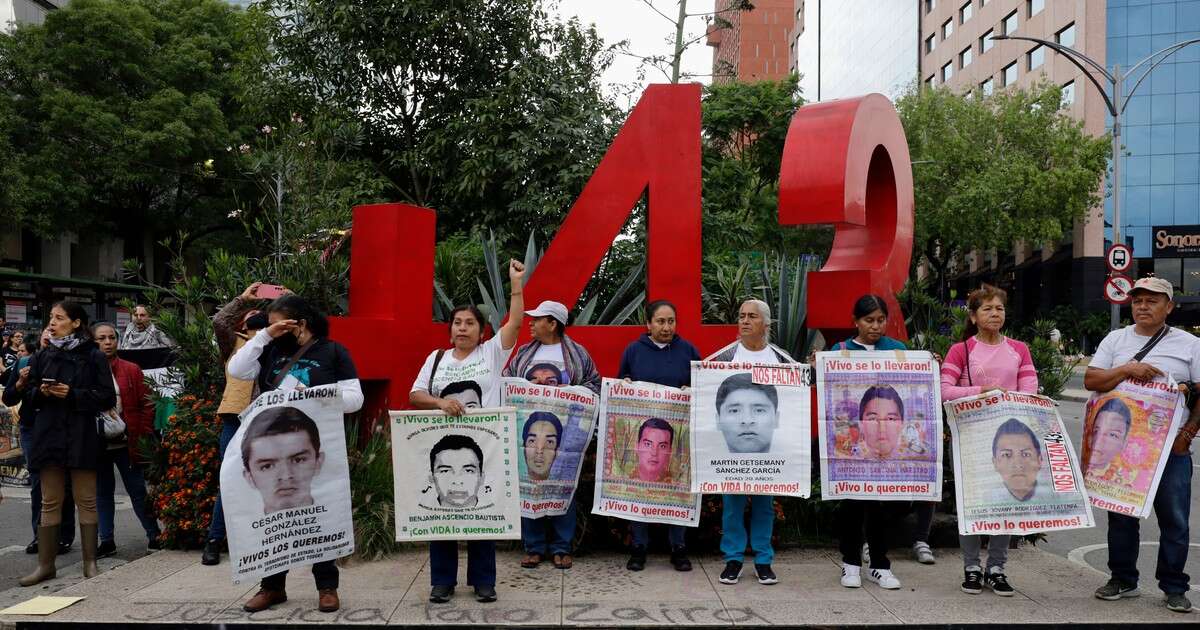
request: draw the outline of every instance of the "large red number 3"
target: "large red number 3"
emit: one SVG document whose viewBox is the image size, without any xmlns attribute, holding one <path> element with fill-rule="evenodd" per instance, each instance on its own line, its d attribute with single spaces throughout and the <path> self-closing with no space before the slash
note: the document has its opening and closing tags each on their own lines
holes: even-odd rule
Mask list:
<svg viewBox="0 0 1200 630">
<path fill-rule="evenodd" d="M 701 325 L 700 86 L 693 84 L 649 87 L 626 121 L 524 288 L 527 306 L 551 298 L 572 308 L 639 198 L 648 193 L 647 299 L 671 299 L 678 307 L 679 333 L 706 354 L 737 337 L 734 325 Z M 867 291 L 880 293 L 893 303 L 889 333 L 903 338 L 903 320 L 892 293 L 902 287 L 912 252 L 912 183 L 905 142 L 893 107 L 878 95 L 802 108 L 795 117 L 788 135 L 781 175 L 780 222 L 786 225 L 832 222 L 838 230 L 827 266 L 809 277 L 809 325 L 829 331 L 849 327 L 851 301 Z M 351 349 L 362 380 L 388 383 L 387 387 L 368 387 L 369 408 L 402 407 L 422 361 L 432 349 L 449 345 L 446 325 L 431 322 L 436 217 L 433 210 L 397 204 L 356 207 L 354 212 L 349 316 L 332 320 L 332 336 Z M 641 325 L 570 327 L 569 334 L 589 349 L 602 375 L 615 376 L 622 348 L 645 330 Z"/>
<path fill-rule="evenodd" d="M 820 271 L 810 273 L 808 291 L 808 327 L 822 330 L 830 345 L 852 329 L 852 303 L 868 292 L 882 296 L 889 303 L 888 336 L 907 340 L 903 314 L 895 297 L 908 277 L 913 245 L 913 189 L 911 165 L 903 129 L 893 105 L 883 95 L 872 95 L 805 106 L 795 114 L 786 139 L 780 175 L 779 220 L 784 225 L 833 224 L 836 232 L 828 260 Z"/>
</svg>

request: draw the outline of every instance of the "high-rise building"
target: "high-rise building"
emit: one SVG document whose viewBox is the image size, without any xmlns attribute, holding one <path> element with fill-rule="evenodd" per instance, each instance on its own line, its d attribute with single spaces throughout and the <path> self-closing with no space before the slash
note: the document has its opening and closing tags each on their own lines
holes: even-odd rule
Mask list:
<svg viewBox="0 0 1200 630">
<path fill-rule="evenodd" d="M 1187 322 L 1200 297 L 1200 247 L 1179 245 L 1200 240 L 1187 238 L 1200 233 L 1200 45 L 1192 45 L 1165 59 L 1134 92 L 1123 117 L 1121 239 L 1132 246 L 1140 274 L 1151 272 L 1172 282 L 1183 310 L 1174 319 Z M 1200 1 L 1155 0 L 1154 4 L 1129 0 L 1107 0 L 1107 65 L 1111 71 L 1118 64 L 1124 71 L 1155 52 L 1179 42 L 1200 38 Z M 1112 223 L 1111 198 L 1106 206 L 1106 222 Z M 1136 76 L 1123 87 L 1127 94 L 1136 81 Z M 1106 230 L 1105 238 L 1111 242 L 1111 228 Z"/>
<path fill-rule="evenodd" d="M 789 48 L 790 32 L 793 26 L 792 11 L 793 0 L 754 0 L 754 10 L 744 11 L 730 9 L 741 2 L 737 0 L 716 0 L 717 21 L 710 25 L 707 35 L 707 44 L 713 48 L 713 82 L 771 80 L 780 80 L 789 75 Z M 727 22 L 728 26 L 720 27 L 723 22 Z"/>
<path fill-rule="evenodd" d="M 918 41 L 919 17 L 918 4 L 912 0 L 793 0 L 795 26 L 792 31 L 793 40 L 790 46 L 790 70 L 800 74 L 802 94 L 808 101 L 821 101 L 879 92 L 895 100 L 916 79 L 918 72 Z"/>
<path fill-rule="evenodd" d="M 43 22 L 47 13 L 56 9 L 61 8 L 67 4 L 70 0 L 0 0 L 0 30 L 10 30 L 14 25 L 25 23 L 39 24 Z"/>
<path fill-rule="evenodd" d="M 1040 44 L 1021 40 L 992 40 L 995 35 L 1017 35 L 1038 38 L 1069 46 L 1103 63 L 1106 48 L 1105 3 L 1082 0 L 918 0 L 921 16 L 921 79 L 926 87 L 945 86 L 960 94 L 989 94 L 1013 86 L 1027 88 L 1039 82 L 1054 82 L 1064 89 L 1064 108 L 1083 122 L 1084 130 L 1099 137 L 1105 133 L 1107 111 L 1102 97 L 1069 59 Z M 1014 306 L 1019 315 L 1032 315 L 1036 307 L 1064 302 L 1067 295 L 1078 309 L 1103 308 L 1104 234 L 1100 208 L 1095 208 L 1085 220 L 1078 221 L 1070 237 L 1057 244 L 1024 243 L 1009 251 L 975 255 L 960 278 L 961 289 L 971 288 L 982 276 L 1015 289 Z"/>
</svg>

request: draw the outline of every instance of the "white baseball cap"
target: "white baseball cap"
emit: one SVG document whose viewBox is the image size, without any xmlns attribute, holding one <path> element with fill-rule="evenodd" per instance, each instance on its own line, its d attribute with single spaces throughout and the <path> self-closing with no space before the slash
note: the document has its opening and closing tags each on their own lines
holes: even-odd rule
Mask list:
<svg viewBox="0 0 1200 630">
<path fill-rule="evenodd" d="M 568 309 L 561 303 L 553 301 L 543 301 L 535 309 L 525 311 L 526 315 L 534 317 L 551 316 L 565 326 L 568 324 Z"/>
<path fill-rule="evenodd" d="M 1170 299 L 1173 299 L 1173 285 L 1167 280 L 1162 278 L 1150 276 L 1138 279 L 1130 293 L 1130 295 L 1140 290 L 1164 294 Z"/>
</svg>

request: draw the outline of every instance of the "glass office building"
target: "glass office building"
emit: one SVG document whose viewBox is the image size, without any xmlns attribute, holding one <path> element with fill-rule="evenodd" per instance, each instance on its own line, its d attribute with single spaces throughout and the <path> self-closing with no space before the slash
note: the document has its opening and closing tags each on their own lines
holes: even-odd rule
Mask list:
<svg viewBox="0 0 1200 630">
<path fill-rule="evenodd" d="M 1151 272 L 1170 280 L 1185 297 L 1200 296 L 1200 247 L 1188 248 L 1190 234 L 1200 234 L 1200 44 L 1182 49 L 1153 70 L 1131 98 L 1124 116 L 1122 169 L 1122 239 L 1133 247 L 1135 257 L 1139 259 L 1139 275 Z M 1189 39 L 1200 39 L 1200 0 L 1107 0 L 1107 67 L 1127 69 L 1158 50 Z M 1106 226 L 1113 224 L 1112 198 L 1106 199 Z M 1132 89 L 1137 77 L 1123 85 L 1126 92 Z M 1106 241 L 1112 242 L 1112 227 L 1106 227 Z"/>
<path fill-rule="evenodd" d="M 917 78 L 919 41 L 919 7 L 917 1 L 875 0 L 805 0 L 798 4 L 798 28 L 794 29 L 794 71 L 800 73 L 802 94 L 808 101 L 821 101 L 879 92 L 895 100 Z"/>
</svg>

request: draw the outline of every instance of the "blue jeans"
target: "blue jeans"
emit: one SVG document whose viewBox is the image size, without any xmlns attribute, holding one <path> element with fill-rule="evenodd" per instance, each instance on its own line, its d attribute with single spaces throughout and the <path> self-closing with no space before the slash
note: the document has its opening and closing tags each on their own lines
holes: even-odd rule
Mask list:
<svg viewBox="0 0 1200 630">
<path fill-rule="evenodd" d="M 629 525 L 634 547 L 644 549 L 648 547 L 649 539 L 649 524 L 635 521 L 631 521 Z M 683 526 L 675 525 L 666 525 L 668 537 L 672 550 L 685 547 L 685 538 L 686 530 Z"/>
<path fill-rule="evenodd" d="M 73 544 L 75 531 L 75 508 L 70 487 L 70 477 L 69 474 L 66 478 L 66 484 L 62 509 L 62 525 L 59 530 L 59 542 L 68 545 Z M 31 492 L 31 523 L 34 539 L 37 540 L 42 503 L 40 476 L 37 471 L 30 469 L 29 473 Z M 32 431 L 21 425 L 20 430 L 20 438 L 23 452 L 27 453 L 31 450 Z"/>
<path fill-rule="evenodd" d="M 1192 458 L 1190 453 L 1182 455 L 1169 455 L 1154 502 L 1154 512 L 1158 521 L 1160 536 L 1156 575 L 1160 589 L 1167 594 L 1186 593 L 1189 589 L 1189 577 L 1184 571 L 1189 548 L 1189 534 L 1190 488 L 1192 472 Z M 1109 568 L 1113 577 L 1129 584 L 1137 584 L 1139 575 L 1137 564 L 1140 543 L 1139 528 L 1141 519 L 1110 512 L 1108 516 Z"/>
<path fill-rule="evenodd" d="M 97 479 L 97 496 L 96 500 L 99 523 L 99 541 L 114 541 L 115 491 L 115 477 L 113 471 L 114 465 L 120 474 L 134 511 L 150 540 L 156 539 L 160 532 L 156 519 L 148 514 L 146 508 L 146 499 L 147 493 L 142 465 L 132 462 L 127 448 L 123 447 L 119 449 L 107 450 L 101 455 Z"/>
<path fill-rule="evenodd" d="M 223 421 L 222 428 L 219 438 L 219 460 L 222 460 L 229 444 L 240 426 L 240 422 L 236 414 L 221 414 Z M 209 540 L 224 540 L 226 536 L 226 530 L 219 490 L 214 506 L 208 536 Z"/>
<path fill-rule="evenodd" d="M 467 584 L 471 586 L 494 586 L 496 582 L 496 549 L 494 541 L 468 541 L 468 557 Z M 432 586 L 455 586 L 457 582 L 458 558 L 458 541 L 435 541 L 430 543 L 430 573 Z"/>
<path fill-rule="evenodd" d="M 563 515 L 553 516 L 545 516 L 534 519 L 522 517 L 522 541 L 525 551 L 529 553 L 547 554 L 547 528 L 550 532 L 548 554 L 570 554 L 576 526 L 576 502 L 571 501 L 567 510 Z"/>
<path fill-rule="evenodd" d="M 749 540 L 755 555 L 755 564 L 771 564 L 774 554 L 771 542 L 774 520 L 773 497 L 762 495 L 738 495 L 728 494 L 723 496 L 721 551 L 725 561 L 743 562 L 747 543 L 747 534 L 744 518 L 746 504 L 750 503 L 750 525 Z"/>
</svg>

